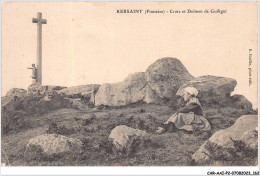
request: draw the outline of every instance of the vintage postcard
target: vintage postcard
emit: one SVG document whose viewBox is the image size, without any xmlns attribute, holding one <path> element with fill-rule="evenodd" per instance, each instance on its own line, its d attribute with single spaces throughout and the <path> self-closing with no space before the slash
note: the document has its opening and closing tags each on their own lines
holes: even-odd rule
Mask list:
<svg viewBox="0 0 260 176">
<path fill-rule="evenodd" d="M 1 94 L 1 164 L 3 169 L 15 166 L 182 166 L 185 173 L 185 166 L 258 166 L 258 5 L 258 1 L 222 2 L 179 2 L 146 2 L 142 1 L 130 2 L 116 2 L 106 1 L 102 2 L 82 1 L 53 2 L 47 1 L 26 2 L 4 1 L 2 5 L 2 14 L 1 29 L 2 33 Z M 260 172 L 243 169 L 241 173 L 257 175 Z M 217 174 L 208 169 L 204 174 L 212 175 Z"/>
</svg>

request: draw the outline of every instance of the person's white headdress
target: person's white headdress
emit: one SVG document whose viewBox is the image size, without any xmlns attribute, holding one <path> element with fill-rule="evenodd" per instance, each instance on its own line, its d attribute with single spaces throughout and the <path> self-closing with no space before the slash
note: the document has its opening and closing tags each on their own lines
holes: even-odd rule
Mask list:
<svg viewBox="0 0 260 176">
<path fill-rule="evenodd" d="M 196 88 L 192 87 L 187 87 L 183 89 L 185 90 L 183 91 L 185 91 L 194 96 L 197 97 L 199 92 Z"/>
<path fill-rule="evenodd" d="M 197 98 L 199 92 L 196 88 L 192 87 L 188 87 L 184 88 L 184 91 L 188 92 L 190 94 L 194 96 L 192 97 L 191 97 L 187 104 L 194 103 L 195 103 L 201 106 L 201 105 L 198 99 Z"/>
</svg>

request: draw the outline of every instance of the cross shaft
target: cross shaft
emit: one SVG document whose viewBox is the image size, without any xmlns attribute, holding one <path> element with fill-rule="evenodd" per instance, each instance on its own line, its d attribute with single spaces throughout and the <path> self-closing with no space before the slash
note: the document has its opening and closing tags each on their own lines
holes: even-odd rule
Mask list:
<svg viewBox="0 0 260 176">
<path fill-rule="evenodd" d="M 47 20 L 46 19 L 42 19 L 42 13 L 38 12 L 37 17 L 38 18 L 33 18 L 32 21 L 33 23 L 37 23 L 37 75 L 36 82 L 42 85 L 42 24 L 47 24 Z"/>
</svg>

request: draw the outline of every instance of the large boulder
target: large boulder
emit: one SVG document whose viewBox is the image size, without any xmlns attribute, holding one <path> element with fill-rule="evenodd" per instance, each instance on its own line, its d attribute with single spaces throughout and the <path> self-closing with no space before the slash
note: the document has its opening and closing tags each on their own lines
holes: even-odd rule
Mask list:
<svg viewBox="0 0 260 176">
<path fill-rule="evenodd" d="M 57 91 L 60 94 L 64 95 L 66 97 L 75 99 L 76 98 L 81 98 L 82 103 L 87 104 L 91 103 L 90 102 L 94 104 L 95 102 L 95 97 L 98 90 L 100 86 L 101 85 L 95 84 L 90 84 L 88 85 L 83 85 L 70 87 Z"/>
<path fill-rule="evenodd" d="M 258 150 L 258 130 L 252 130 L 254 131 L 249 131 L 244 133 L 241 139 L 241 140 L 245 142 L 245 143 L 248 147 L 253 149 Z"/>
<path fill-rule="evenodd" d="M 199 91 L 199 98 L 202 104 L 205 105 L 217 104 L 217 105 L 226 103 L 222 101 L 228 101 L 229 104 L 230 102 L 228 98 L 229 98 L 231 93 L 234 89 L 237 83 L 235 79 L 223 77 L 207 75 L 203 76 L 201 76 L 193 79 L 183 84 L 178 90 L 176 94 L 176 95 L 181 96 L 183 93 L 184 88 L 189 87 L 194 87 L 198 89 Z"/>
<path fill-rule="evenodd" d="M 11 97 L 18 96 L 18 97 L 24 95 L 27 91 L 24 89 L 17 88 L 13 88 L 9 90 L 6 94 L 7 97 Z"/>
<path fill-rule="evenodd" d="M 232 104 L 235 108 L 248 110 L 248 111 L 252 110 L 252 104 L 247 98 L 242 95 L 234 94 L 236 95 L 231 96 L 230 98 L 232 102 Z"/>
<path fill-rule="evenodd" d="M 8 92 L 8 96 L 2 97 L 1 101 L 2 105 L 2 110 L 9 114 L 10 116 L 14 116 L 14 114 L 18 113 L 30 114 L 31 115 L 36 114 L 40 114 L 48 112 L 52 110 L 54 110 L 62 108 L 71 108 L 73 103 L 67 100 L 61 95 L 59 95 L 56 91 L 56 90 L 62 88 L 59 86 L 42 86 L 38 84 L 32 84 L 34 85 L 30 85 L 27 92 L 25 90 L 13 91 L 16 89 L 12 89 L 12 90 Z M 11 92 L 17 92 L 15 93 L 11 94 L 13 93 Z M 10 114 L 11 111 L 13 114 Z"/>
<path fill-rule="evenodd" d="M 100 105 L 117 106 L 121 106 L 143 101 L 144 102 L 149 103 L 156 102 L 158 97 L 150 88 L 147 82 L 145 77 L 145 73 L 141 72 L 137 72 L 139 73 L 132 74 L 130 75 L 122 82 L 110 84 L 107 83 L 102 85 L 101 86 L 98 91 L 95 98 L 95 104 L 96 106 Z"/>
<path fill-rule="evenodd" d="M 1 106 L 4 107 L 9 103 L 12 101 L 19 101 L 17 100 L 25 96 L 26 96 L 27 91 L 24 89 L 17 88 L 13 88 L 9 90 L 6 94 L 6 96 L 2 97 L 1 100 Z"/>
<path fill-rule="evenodd" d="M 31 150 L 35 147 L 40 147 L 44 154 L 49 155 L 57 154 L 59 153 L 68 152 L 76 150 L 78 150 L 81 148 L 82 144 L 80 140 L 73 138 L 69 138 L 65 136 L 61 135 L 53 134 L 46 134 L 35 137 L 29 140 L 28 144 L 26 145 L 26 149 L 30 151 Z"/>
<path fill-rule="evenodd" d="M 208 142 L 212 143 L 225 148 L 233 148 L 233 144 L 232 140 L 240 140 L 244 142 L 249 147 L 253 148 L 257 148 L 258 140 L 257 136 L 253 134 L 258 125 L 258 116 L 256 115 L 244 115 L 242 116 L 236 120 L 235 124 L 230 127 L 216 132 L 210 137 L 208 141 L 207 141 L 192 155 L 192 159 L 196 162 L 198 163 L 207 161 L 209 159 L 210 153 L 207 148 L 206 146 Z"/>
<path fill-rule="evenodd" d="M 147 68 L 146 73 L 146 78 L 150 87 L 153 90 L 162 98 L 170 99 L 175 96 L 176 93 L 179 88 L 186 82 L 192 79 L 193 77 L 179 60 L 175 58 L 167 57 L 168 58 L 163 58 L 158 60 Z"/>
<path fill-rule="evenodd" d="M 52 104 L 54 99 L 58 97 L 60 100 L 64 98 L 56 93 L 61 90 L 66 88 L 67 87 L 58 86 L 46 85 L 42 85 L 37 83 L 33 83 L 35 84 L 31 84 L 28 88 L 28 91 L 27 96 L 29 96 L 34 97 L 39 99 L 40 97 L 40 101 L 48 102 L 52 102 Z M 59 100 L 54 104 L 59 104 Z"/>
<path fill-rule="evenodd" d="M 100 86 L 99 84 L 91 84 L 87 85 L 82 85 L 69 87 L 58 91 L 58 93 L 62 93 L 66 96 L 70 98 L 79 98 L 83 95 L 93 94 L 97 94 L 96 93 L 98 90 Z"/>
<path fill-rule="evenodd" d="M 82 102 L 80 98 L 70 98 L 64 97 L 64 99 L 71 103 L 71 107 L 84 111 L 88 110 L 89 108 L 86 104 Z"/>
<path fill-rule="evenodd" d="M 36 83 L 32 84 L 28 87 L 28 93 L 33 94 L 43 95 L 50 92 L 54 92 L 55 90 L 55 92 L 66 88 L 66 87 L 59 86 L 47 85 L 43 85 Z"/>
<path fill-rule="evenodd" d="M 95 104 L 96 106 L 100 105 L 117 106 L 129 105 L 128 104 L 139 102 L 154 103 L 160 103 L 166 99 L 172 99 L 180 86 L 187 81 L 193 78 L 187 70 L 179 60 L 175 58 L 163 58 L 158 60 L 147 69 L 146 72 L 140 72 L 129 75 L 123 82 L 116 83 L 110 84 L 103 84 L 99 89 L 96 95 Z"/>
<path fill-rule="evenodd" d="M 131 128 L 124 125 L 122 125 L 115 127 L 111 132 L 111 133 L 109 136 L 109 137 L 113 142 L 117 150 L 121 151 L 128 148 L 132 145 L 134 140 L 144 140 L 148 139 L 148 133 L 144 131 L 136 129 Z"/>
</svg>

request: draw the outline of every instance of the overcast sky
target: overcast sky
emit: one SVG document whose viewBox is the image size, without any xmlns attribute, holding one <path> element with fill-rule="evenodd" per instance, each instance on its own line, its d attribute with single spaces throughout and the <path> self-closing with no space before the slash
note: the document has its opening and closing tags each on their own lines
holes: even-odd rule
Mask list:
<svg viewBox="0 0 260 176">
<path fill-rule="evenodd" d="M 193 76 L 212 75 L 230 77 L 236 79 L 238 83 L 234 93 L 244 94 L 256 107 L 257 103 L 257 2 L 191 2 L 82 2 L 4 2 L 2 8 L 2 97 L 11 88 L 27 88 L 31 82 L 31 70 L 26 70 L 32 63 L 36 63 L 36 42 L 37 26 L 31 19 L 37 17 L 37 12 L 42 12 L 43 18 L 48 20 L 43 26 L 43 84 L 50 85 L 70 86 L 94 83 L 107 83 L 120 82 L 130 73 L 145 71 L 147 67 L 158 59 L 164 57 L 175 57 L 179 59 Z M 178 10 L 197 9 L 201 10 L 222 9 L 228 12 L 223 14 L 216 13 L 200 14 L 174 14 L 170 13 L 164 14 L 117 14 L 117 9 L 123 9 Z M 249 49 L 252 49 L 252 74 L 253 84 L 249 86 L 249 75 L 248 70 L 249 64 Z"/>
</svg>

